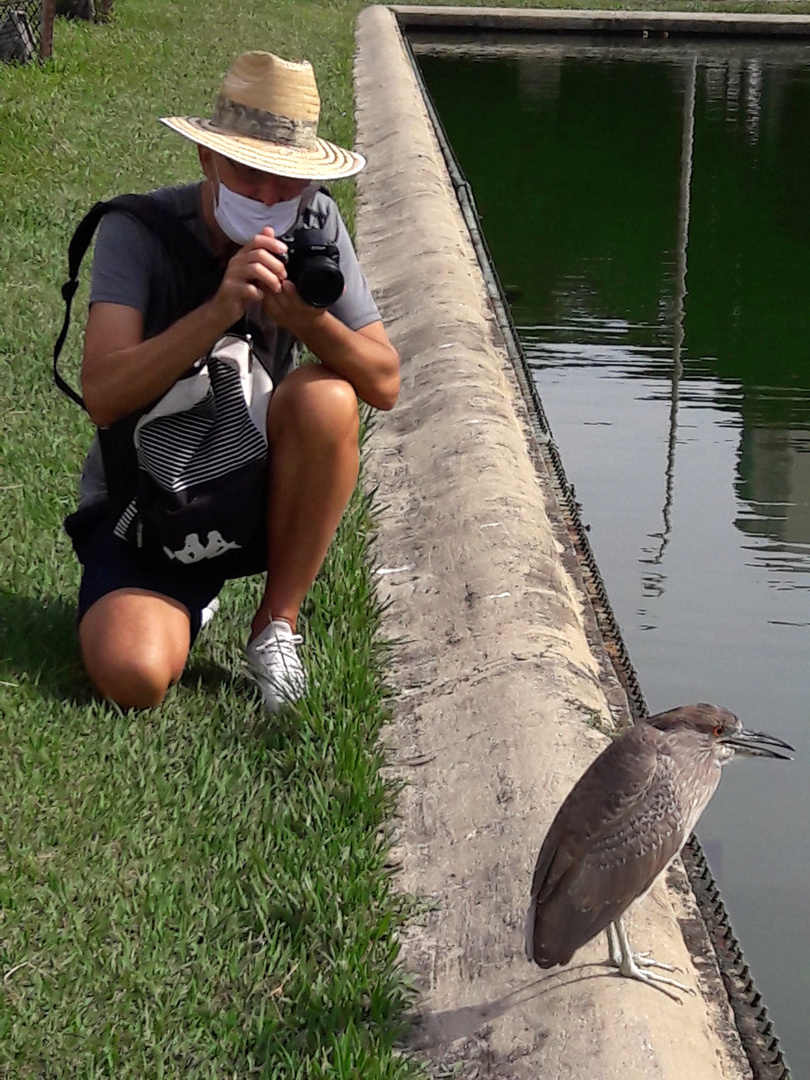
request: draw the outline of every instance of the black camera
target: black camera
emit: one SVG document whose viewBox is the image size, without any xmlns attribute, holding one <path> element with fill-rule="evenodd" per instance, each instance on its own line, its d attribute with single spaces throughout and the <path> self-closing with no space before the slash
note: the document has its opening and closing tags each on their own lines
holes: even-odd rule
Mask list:
<svg viewBox="0 0 810 1080">
<path fill-rule="evenodd" d="M 344 288 L 344 278 L 339 265 L 339 252 L 336 244 L 327 239 L 323 230 L 315 228 L 300 228 L 281 237 L 288 249 L 285 258 L 288 279 L 292 281 L 302 299 L 312 307 L 325 308 L 331 305 L 342 295 Z"/>
</svg>

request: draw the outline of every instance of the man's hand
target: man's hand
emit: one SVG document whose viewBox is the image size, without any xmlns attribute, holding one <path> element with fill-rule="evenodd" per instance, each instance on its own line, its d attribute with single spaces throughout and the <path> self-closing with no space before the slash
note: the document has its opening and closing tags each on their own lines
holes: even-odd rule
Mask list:
<svg viewBox="0 0 810 1080">
<path fill-rule="evenodd" d="M 82 382 L 85 403 L 94 422 L 105 426 L 158 398 L 201 356 L 205 355 L 217 339 L 242 316 L 250 303 L 280 293 L 286 281 L 286 268 L 280 256 L 286 252 L 286 246 L 274 236 L 272 229 L 266 229 L 235 253 L 229 262 L 222 282 L 215 296 L 159 334 L 145 341 L 143 337 L 144 318 L 137 309 L 110 303 L 94 303 L 91 307 L 86 329 Z"/>
<path fill-rule="evenodd" d="M 226 326 L 232 325 L 243 315 L 249 304 L 280 293 L 287 277 L 285 264 L 280 256 L 286 254 L 286 245 L 275 236 L 272 228 L 266 228 L 236 252 L 229 262 L 221 284 L 212 302 Z"/>
<path fill-rule="evenodd" d="M 348 381 L 362 400 L 378 409 L 391 409 L 396 401 L 400 385 L 398 353 L 391 344 L 381 321 L 376 321 L 354 331 L 326 309 L 314 307 L 302 300 L 292 282 L 285 279 L 279 292 L 263 294 L 262 305 L 264 312 L 278 324 L 286 328 L 318 358 L 325 367 Z"/>
<path fill-rule="evenodd" d="M 301 299 L 294 284 L 289 279 L 281 280 L 281 287 L 276 291 L 265 291 L 261 297 L 262 307 L 266 315 L 278 325 L 292 332 L 294 336 L 309 345 L 308 338 L 326 313 L 325 309 L 312 306 Z"/>
</svg>

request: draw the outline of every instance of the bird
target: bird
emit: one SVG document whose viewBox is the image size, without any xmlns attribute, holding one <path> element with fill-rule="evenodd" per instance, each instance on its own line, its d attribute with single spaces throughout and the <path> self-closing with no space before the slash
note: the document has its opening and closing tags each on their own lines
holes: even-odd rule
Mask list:
<svg viewBox="0 0 810 1080">
<path fill-rule="evenodd" d="M 655 986 L 679 1003 L 682 999 L 667 987 L 694 992 L 675 980 L 650 969 L 670 971 L 676 970 L 645 955 L 632 953 L 621 917 L 633 902 L 644 896 L 680 852 L 718 786 L 723 765 L 737 756 L 789 759 L 794 747 L 775 736 L 747 730 L 730 710 L 705 702 L 678 707 L 643 719 L 610 743 L 585 771 L 561 805 L 545 837 L 534 870 L 526 927 L 526 957 L 545 969 L 569 963 L 576 950 L 606 929 L 610 962 L 621 975 Z"/>
</svg>

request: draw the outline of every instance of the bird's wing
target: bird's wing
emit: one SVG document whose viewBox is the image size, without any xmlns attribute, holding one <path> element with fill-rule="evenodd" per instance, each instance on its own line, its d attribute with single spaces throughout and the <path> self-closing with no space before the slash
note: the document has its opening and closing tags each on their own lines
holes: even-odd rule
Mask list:
<svg viewBox="0 0 810 1080">
<path fill-rule="evenodd" d="M 628 809 L 634 818 L 642 809 L 656 771 L 656 748 L 641 736 L 641 729 L 633 729 L 620 739 L 611 744 L 594 761 L 580 778 L 559 809 L 545 838 L 535 868 L 531 892 L 541 904 L 552 894 L 567 870 L 579 867 L 593 846 L 603 844 L 619 828 Z"/>
<path fill-rule="evenodd" d="M 678 793 L 668 756 L 658 753 L 655 734 L 645 727 L 638 727 L 607 748 L 588 769 L 563 803 L 546 837 L 535 868 L 527 934 L 527 951 L 542 967 L 567 962 L 574 952 L 622 913 L 635 899 L 646 891 L 683 844 Z"/>
<path fill-rule="evenodd" d="M 576 883 L 572 885 L 573 892 L 584 906 L 599 905 L 612 908 L 605 925 L 646 892 L 682 847 L 688 836 L 687 819 L 682 792 L 669 755 L 658 755 L 643 791 L 626 791 L 619 794 L 613 815 L 606 819 L 601 830 L 595 834 L 582 862 Z"/>
</svg>

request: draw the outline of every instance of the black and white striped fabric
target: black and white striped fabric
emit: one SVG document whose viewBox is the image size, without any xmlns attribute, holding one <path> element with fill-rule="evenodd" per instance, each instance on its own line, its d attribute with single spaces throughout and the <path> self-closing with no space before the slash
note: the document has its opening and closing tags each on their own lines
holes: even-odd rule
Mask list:
<svg viewBox="0 0 810 1080">
<path fill-rule="evenodd" d="M 158 558 L 190 564 L 248 546 L 263 521 L 266 484 L 266 412 L 273 386 L 270 376 L 252 352 L 249 340 L 226 334 L 189 376 L 180 380 L 138 422 L 133 433 L 138 463 L 138 491 L 115 525 L 115 534 Z"/>
</svg>

